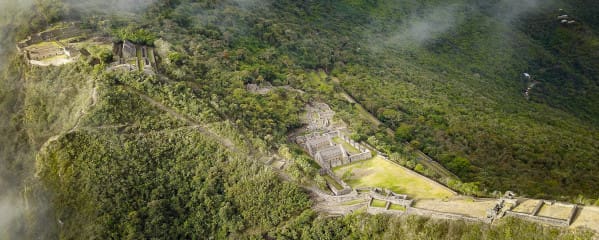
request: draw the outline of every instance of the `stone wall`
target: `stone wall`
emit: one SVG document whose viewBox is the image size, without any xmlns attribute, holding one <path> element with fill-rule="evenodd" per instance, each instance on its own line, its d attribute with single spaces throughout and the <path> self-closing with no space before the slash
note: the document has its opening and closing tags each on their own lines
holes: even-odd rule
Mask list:
<svg viewBox="0 0 599 240">
<path fill-rule="evenodd" d="M 349 193 L 344 195 L 335 196 L 328 194 L 324 192 L 319 189 L 310 189 L 319 196 L 327 201 L 338 202 L 345 202 L 359 199 L 363 199 L 365 200 L 371 198 L 367 195 L 362 194 L 362 195 L 358 194 L 355 190 L 353 190 Z"/>
<path fill-rule="evenodd" d="M 348 144 L 357 149 L 361 152 L 368 152 L 371 150 L 369 150 L 365 147 L 359 143 L 352 140 L 352 139 L 345 135 L 340 132 L 338 132 L 338 136 L 348 143 Z"/>
<path fill-rule="evenodd" d="M 570 213 L 568 217 L 567 222 L 568 226 L 571 225 L 574 220 L 574 216 L 575 217 L 578 210 L 578 206 L 576 205 L 574 205 L 573 208 Z"/>
<path fill-rule="evenodd" d="M 333 167 L 344 165 L 349 163 L 345 150 L 340 145 L 334 145 L 336 146 L 331 146 L 321 149 L 315 154 L 314 158 L 322 167 L 327 168 L 335 168 Z"/>
<path fill-rule="evenodd" d="M 574 204 L 563 203 L 555 202 L 556 201 L 539 200 L 537 204 L 531 213 L 525 213 L 509 211 L 505 211 L 505 216 L 511 216 L 520 218 L 532 221 L 558 226 L 563 226 L 567 227 L 571 224 L 575 215 L 578 209 L 578 206 Z M 570 207 L 573 208 L 566 219 L 561 219 L 543 216 L 539 216 L 538 214 L 540 210 L 545 204 L 548 205 L 554 205 L 562 207 Z"/>
<path fill-rule="evenodd" d="M 339 196 L 349 194 L 352 192 L 352 189 L 350 188 L 337 189 L 334 185 L 329 185 L 329 187 L 331 190 L 335 195 L 335 196 Z"/>
<path fill-rule="evenodd" d="M 370 192 L 369 193 L 371 197 L 375 199 L 385 201 L 394 204 L 400 205 L 406 207 L 412 206 L 413 200 L 411 200 L 407 199 L 408 195 L 397 194 L 389 190 L 385 190 L 378 188 L 370 188 Z"/>
<path fill-rule="evenodd" d="M 26 39 L 18 43 L 17 46 L 20 50 L 28 46 L 39 43 L 45 41 L 55 41 L 63 39 L 66 39 L 78 36 L 85 33 L 84 31 L 80 29 L 76 23 L 70 23 L 70 25 L 66 27 L 62 28 L 55 29 L 31 35 Z"/>
<path fill-rule="evenodd" d="M 41 60 L 52 57 L 63 55 L 65 55 L 65 50 L 62 48 L 57 48 L 59 47 L 55 48 L 49 48 L 44 50 L 43 53 L 37 53 L 32 51 L 28 51 L 27 54 L 28 58 L 31 60 Z"/>
<path fill-rule="evenodd" d="M 343 187 L 342 189 L 338 189 L 331 185 L 329 185 L 329 187 L 333 192 L 336 196 L 350 194 L 352 191 L 355 192 L 350 186 L 332 172 L 332 170 L 327 168 L 328 169 L 323 169 L 321 170 L 321 174 L 325 174 L 329 175 L 329 176 Z"/>
<path fill-rule="evenodd" d="M 459 214 L 455 214 L 451 213 L 441 212 L 418 208 L 410 207 L 406 207 L 406 211 L 387 209 L 388 208 L 373 207 L 369 206 L 367 209 L 367 213 L 372 214 L 384 214 L 403 215 L 401 214 L 416 215 L 437 219 L 456 220 L 460 220 L 472 222 L 481 222 L 490 224 L 493 220 L 489 218 L 479 218 L 467 216 Z"/>
<path fill-rule="evenodd" d="M 510 211 L 506 211 L 505 216 L 508 216 L 515 217 L 523 219 L 540 223 L 553 225 L 557 226 L 568 227 L 570 224 L 570 220 L 559 219 L 547 217 L 530 215 L 530 214 L 516 212 Z"/>
<path fill-rule="evenodd" d="M 158 70 L 154 52 L 154 48 L 146 46 L 135 44 L 126 40 L 119 43 L 113 43 L 113 55 L 115 56 L 116 64 L 115 66 L 126 65 L 130 65 L 129 71 L 138 70 L 150 75 L 153 75 Z M 120 66 L 115 68 L 121 68 Z"/>
<path fill-rule="evenodd" d="M 349 161 L 353 163 L 354 162 L 366 160 L 372 158 L 372 155 L 370 151 L 361 153 L 357 154 L 351 155 L 349 157 Z"/>
<path fill-rule="evenodd" d="M 317 152 L 325 148 L 333 146 L 333 145 L 329 137 L 325 136 L 313 136 L 311 137 L 307 137 L 306 141 L 305 142 L 305 146 L 310 154 L 313 158 L 315 156 Z"/>
<path fill-rule="evenodd" d="M 400 210 L 395 210 L 383 208 L 375 207 L 368 207 L 367 209 L 367 213 L 375 215 L 378 214 L 385 214 L 400 215 L 405 214 L 405 212 Z"/>
<path fill-rule="evenodd" d="M 411 207 L 407 207 L 406 212 L 407 214 L 424 216 L 433 218 L 453 220 L 462 220 L 466 221 L 490 223 L 492 222 L 492 219 L 486 218 L 479 218 L 467 216 L 459 214 L 441 212 L 424 209 Z"/>
</svg>

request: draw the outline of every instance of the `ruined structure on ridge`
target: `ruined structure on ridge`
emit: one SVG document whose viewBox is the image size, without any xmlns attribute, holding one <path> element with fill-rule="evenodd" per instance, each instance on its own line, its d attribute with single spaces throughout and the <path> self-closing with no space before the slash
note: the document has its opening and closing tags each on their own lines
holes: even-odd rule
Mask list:
<svg viewBox="0 0 599 240">
<path fill-rule="evenodd" d="M 67 23 L 60 23 L 45 31 L 28 36 L 27 39 L 18 42 L 16 46 L 17 50 L 22 54 L 29 64 L 42 66 L 59 65 L 70 63 L 80 55 L 80 50 L 77 46 L 78 43 L 87 39 L 89 32 L 80 28 L 79 23 L 75 22 L 71 22 Z"/>
<path fill-rule="evenodd" d="M 314 133 L 305 136 L 301 136 L 296 139 L 297 143 L 303 146 L 306 150 L 323 169 L 330 169 L 339 166 L 345 165 L 354 162 L 372 158 L 372 154 L 370 150 L 364 147 L 360 144 L 352 141 L 347 137 L 343 135 L 340 131 L 332 131 L 324 134 Z M 332 141 L 335 136 L 341 139 L 351 146 L 359 150 L 360 153 L 350 154 L 348 150 L 344 148 L 342 144 L 337 144 Z"/>
<path fill-rule="evenodd" d="M 306 149 L 311 156 L 316 156 L 317 152 L 323 149 L 328 147 L 333 146 L 333 142 L 331 141 L 330 137 L 326 136 L 319 136 L 314 134 L 312 135 L 307 137 L 305 144 Z"/>
<path fill-rule="evenodd" d="M 349 163 L 347 154 L 341 145 L 335 145 L 334 146 L 330 146 L 319 151 L 317 153 L 314 157 L 315 159 L 322 167 L 330 169 L 339 166 L 344 165 Z"/>
<path fill-rule="evenodd" d="M 149 74 L 153 74 L 157 69 L 156 61 L 155 59 L 154 48 L 149 46 L 135 44 L 127 40 L 113 44 L 113 54 L 115 57 L 115 62 L 112 63 L 109 69 L 112 70 L 130 70 L 128 71 L 137 70 L 142 71 Z"/>
</svg>

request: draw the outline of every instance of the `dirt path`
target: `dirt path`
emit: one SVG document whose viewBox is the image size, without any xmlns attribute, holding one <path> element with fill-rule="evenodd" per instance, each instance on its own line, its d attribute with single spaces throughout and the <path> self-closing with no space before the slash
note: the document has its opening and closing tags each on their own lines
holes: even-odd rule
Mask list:
<svg viewBox="0 0 599 240">
<path fill-rule="evenodd" d="M 157 108 L 166 112 L 176 118 L 187 123 L 192 126 L 196 126 L 198 130 L 203 134 L 215 140 L 220 143 L 234 152 L 238 152 L 238 150 L 234 143 L 230 139 L 220 136 L 208 128 L 209 127 L 205 124 L 200 123 L 194 120 L 189 117 L 179 113 L 171 108 L 164 105 L 158 101 L 143 93 L 131 87 L 125 85 L 126 89 L 138 95 L 153 106 Z"/>
<path fill-rule="evenodd" d="M 95 105 L 96 105 L 98 97 L 97 94 L 97 88 L 94 80 L 90 78 L 89 82 L 91 82 L 92 86 L 92 88 L 89 95 L 90 102 L 89 104 L 78 111 L 75 123 L 68 131 L 65 132 L 69 133 L 72 132 L 78 129 L 82 118 L 87 112 L 86 110 Z M 51 143 L 55 141 L 61 136 L 63 135 L 62 133 L 51 137 L 40 147 L 40 151 L 43 149 L 47 148 L 47 146 Z"/>
<path fill-rule="evenodd" d="M 66 132 L 72 132 L 79 128 L 80 122 L 84 115 L 86 115 L 88 109 L 96 105 L 98 97 L 97 88 L 95 81 L 92 78 L 88 81 L 91 82 L 92 88 L 89 94 L 89 104 L 81 109 L 78 113 L 78 115 L 75 123 L 73 127 Z"/>
</svg>

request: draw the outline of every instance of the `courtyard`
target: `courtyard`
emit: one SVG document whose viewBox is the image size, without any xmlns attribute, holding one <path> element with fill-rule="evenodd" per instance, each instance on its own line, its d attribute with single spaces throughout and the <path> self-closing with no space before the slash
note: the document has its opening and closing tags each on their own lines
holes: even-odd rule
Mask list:
<svg viewBox="0 0 599 240">
<path fill-rule="evenodd" d="M 371 159 L 342 166 L 333 169 L 336 175 L 342 177 L 343 180 L 353 188 L 372 187 L 386 188 L 394 192 L 407 195 L 413 199 L 432 199 L 430 198 L 442 199 L 449 198 L 456 195 L 455 194 L 439 184 L 431 181 L 420 175 L 381 158 L 378 156 Z"/>
</svg>

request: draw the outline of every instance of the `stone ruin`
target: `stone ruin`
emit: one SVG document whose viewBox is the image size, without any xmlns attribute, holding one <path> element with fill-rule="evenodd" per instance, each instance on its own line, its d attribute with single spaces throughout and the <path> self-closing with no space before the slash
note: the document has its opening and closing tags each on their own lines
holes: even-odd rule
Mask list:
<svg viewBox="0 0 599 240">
<path fill-rule="evenodd" d="M 142 71 L 149 74 L 153 74 L 157 69 L 156 61 L 155 57 L 154 48 L 148 46 L 135 44 L 127 40 L 113 44 L 113 53 L 116 61 L 111 64 L 109 70 L 123 70 L 130 71 L 137 70 Z"/>
<path fill-rule="evenodd" d="M 510 216 L 520 218 L 531 221 L 546 224 L 552 225 L 556 226 L 567 227 L 571 225 L 578 210 L 578 206 L 576 204 L 562 203 L 557 202 L 553 201 L 539 200 L 532 212 L 527 213 L 512 211 L 512 209 L 505 211 L 505 216 Z M 567 218 L 557 218 L 539 215 L 540 209 L 545 205 L 554 205 L 564 207 L 571 208 L 570 212 Z"/>
<path fill-rule="evenodd" d="M 323 169 L 331 169 L 335 167 L 344 165 L 363 160 L 372 158 L 372 154 L 370 150 L 355 142 L 345 136 L 339 131 L 333 131 L 323 134 L 314 133 L 296 138 L 298 144 L 302 145 L 309 154 Z M 340 144 L 333 143 L 333 137 L 338 137 L 361 152 L 355 154 L 351 154 Z"/>
<path fill-rule="evenodd" d="M 306 127 L 308 131 L 326 130 L 334 130 L 331 123 L 332 123 L 333 117 L 335 113 L 327 104 L 323 103 L 314 103 L 306 106 L 306 122 L 308 126 Z"/>
<path fill-rule="evenodd" d="M 73 22 L 71 23 L 67 23 L 66 26 L 60 27 L 50 30 L 45 31 L 29 36 L 24 40 L 17 43 L 17 49 L 22 50 L 32 45 L 47 41 L 57 41 L 62 39 L 66 39 L 80 36 L 86 32 L 80 29 L 78 23 Z"/>
<path fill-rule="evenodd" d="M 527 220 L 550 225 L 566 227 L 570 226 L 579 207 L 575 204 L 560 203 L 553 201 L 539 200 L 532 211 L 528 213 L 513 211 L 521 202 L 512 191 L 507 191 L 504 196 L 497 200 L 497 202 L 495 206 L 487 211 L 487 218 L 492 221 L 507 216 L 515 217 Z M 545 205 L 554 205 L 569 208 L 571 208 L 567 218 L 562 219 L 539 215 L 540 210 Z"/>
<path fill-rule="evenodd" d="M 488 210 L 486 216 L 471 216 L 463 214 L 414 207 L 414 200 L 409 199 L 407 195 L 399 194 L 386 189 L 376 188 L 363 188 L 353 189 L 334 174 L 332 168 L 358 161 L 368 159 L 372 157 L 370 150 L 359 143 L 355 142 L 338 130 L 331 131 L 327 121 L 331 119 L 334 113 L 326 104 L 319 104 L 309 108 L 308 116 L 312 116 L 309 130 L 317 130 L 309 135 L 296 137 L 296 142 L 304 148 L 317 162 L 322 167 L 321 174 L 328 174 L 332 179 L 340 184 L 343 189 L 338 189 L 333 184 L 327 183 L 334 195 L 330 195 L 323 192 L 317 192 L 318 195 L 328 201 L 343 202 L 361 199 L 368 200 L 367 212 L 371 214 L 398 214 L 417 215 L 441 219 L 481 222 L 491 224 L 496 220 L 506 216 L 510 216 L 536 222 L 558 226 L 570 226 L 578 210 L 577 205 L 540 200 L 530 214 L 514 211 L 524 199 L 518 199 L 514 193 L 509 191 L 505 193 L 503 197 L 497 199 L 495 204 Z M 571 208 L 567 218 L 557 218 L 540 215 L 541 209 L 545 205 L 554 205 Z M 338 137 L 346 143 L 359 150 L 359 154 L 350 155 L 342 144 L 337 144 L 333 141 L 333 137 Z M 383 207 L 372 206 L 374 200 L 383 201 L 387 204 Z M 391 205 L 399 205 L 404 209 L 393 209 Z M 380 157 L 389 160 L 384 155 Z M 524 74 L 525 78 L 530 74 Z M 318 130 L 325 133 L 317 133 Z"/>
<path fill-rule="evenodd" d="M 53 29 L 44 31 L 27 37 L 25 40 L 18 42 L 16 47 L 23 55 L 30 64 L 45 66 L 54 64 L 41 62 L 47 59 L 61 56 L 65 59 L 55 64 L 59 65 L 66 63 L 79 56 L 80 52 L 73 44 L 85 38 L 88 33 L 80 28 L 78 23 L 72 22 L 57 26 Z"/>
<path fill-rule="evenodd" d="M 500 218 L 504 216 L 506 212 L 511 210 L 516 206 L 518 205 L 518 200 L 514 198 L 516 196 L 513 192 L 509 191 L 507 191 L 502 198 L 498 199 L 496 203 L 493 208 L 487 210 L 487 218 L 492 220 Z"/>
<path fill-rule="evenodd" d="M 306 135 L 295 137 L 296 143 L 303 147 L 308 154 L 321 166 L 321 175 L 328 175 L 342 186 L 342 189 L 338 189 L 330 184 L 328 184 L 332 192 L 336 195 L 342 195 L 347 194 L 352 191 L 351 187 L 345 183 L 333 173 L 332 168 L 363 160 L 372 158 L 372 154 L 370 150 L 359 143 L 355 142 L 345 135 L 340 130 L 334 129 L 330 124 L 335 113 L 326 103 L 314 103 L 307 106 L 307 130 L 312 132 Z M 343 144 L 334 143 L 333 138 L 338 138 L 346 143 Z M 249 84 L 248 90 L 256 90 L 259 86 Z M 345 149 L 344 144 L 349 145 L 358 150 L 358 152 L 349 149 Z"/>
<path fill-rule="evenodd" d="M 413 202 L 413 200 L 408 199 L 408 196 L 403 194 L 398 194 L 392 191 L 387 189 L 377 188 L 363 188 L 360 190 L 368 189 L 370 192 L 371 201 L 376 200 L 374 199 L 379 200 L 386 201 L 387 203 L 385 209 L 389 209 L 390 205 L 393 204 L 400 205 L 406 208 L 411 207 Z M 371 205 L 370 203 L 369 206 Z"/>
<path fill-rule="evenodd" d="M 331 191 L 332 191 L 335 196 L 341 196 L 346 195 L 352 193 L 353 189 L 346 183 L 341 179 L 334 174 L 331 169 L 321 169 L 320 175 L 328 175 L 342 187 L 340 189 L 333 184 L 327 182 L 327 185 Z"/>
</svg>

